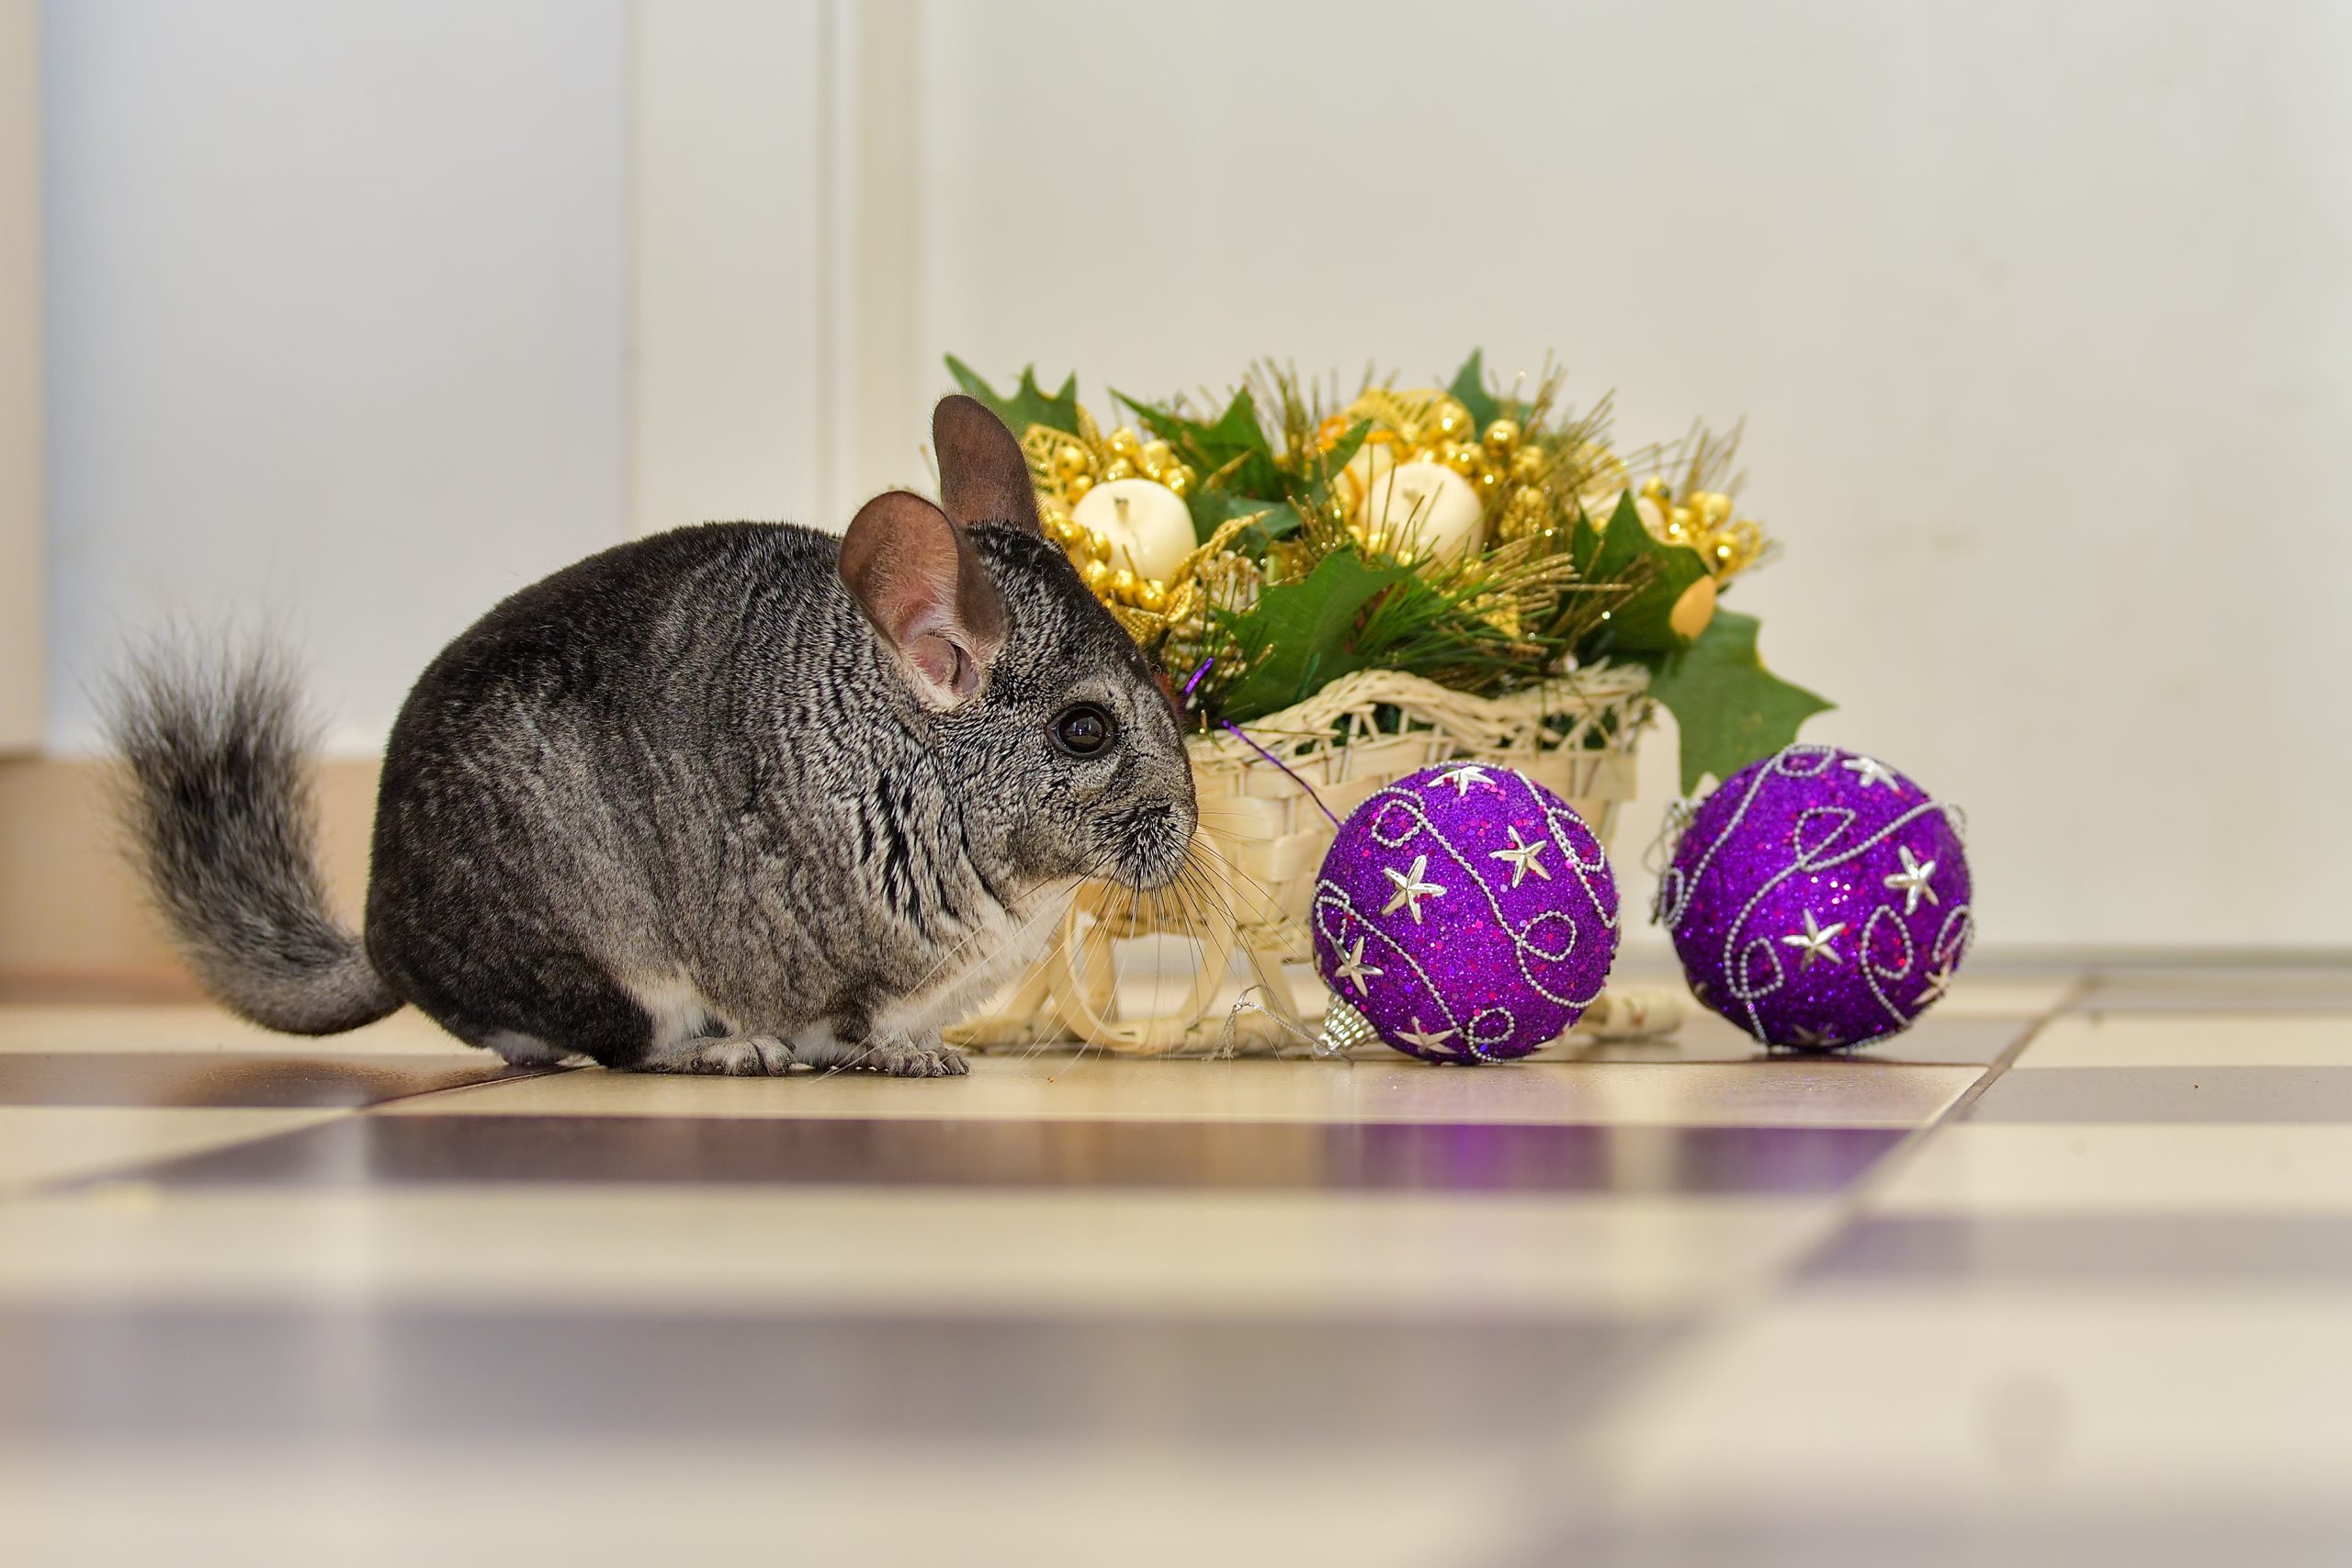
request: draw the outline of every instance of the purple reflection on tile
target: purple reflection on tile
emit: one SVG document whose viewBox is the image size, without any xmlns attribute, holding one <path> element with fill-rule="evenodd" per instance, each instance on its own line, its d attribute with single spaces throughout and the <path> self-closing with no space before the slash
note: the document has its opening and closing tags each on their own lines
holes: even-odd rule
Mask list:
<svg viewBox="0 0 2352 1568">
<path fill-rule="evenodd" d="M 1904 1137 L 1901 1129 L 1177 1122 L 969 1121 L 481 1115 L 365 1119 L 336 1122 L 159 1164 L 130 1174 L 171 1184 L 395 1184 L 456 1181 L 718 1183 L 1477 1191 L 1816 1192 L 1841 1190 Z"/>
</svg>

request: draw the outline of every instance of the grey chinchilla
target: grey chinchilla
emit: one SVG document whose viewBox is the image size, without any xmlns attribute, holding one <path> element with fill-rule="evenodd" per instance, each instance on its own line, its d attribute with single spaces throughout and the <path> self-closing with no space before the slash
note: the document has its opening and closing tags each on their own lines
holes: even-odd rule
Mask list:
<svg viewBox="0 0 2352 1568">
<path fill-rule="evenodd" d="M 615 1068 L 778 1074 L 797 1062 L 924 1076 L 965 1070 L 939 1030 L 1036 955 L 1075 884 L 1094 875 L 1148 889 L 1177 876 L 1198 818 L 1176 713 L 1136 647 L 1040 529 L 1025 462 L 1011 433 L 980 403 L 953 396 L 933 417 L 943 504 L 895 491 L 866 503 L 841 538 L 793 525 L 724 524 L 685 528 L 605 550 L 511 596 L 448 646 L 422 675 L 397 717 L 381 777 L 363 939 L 328 913 L 315 862 L 304 735 L 291 682 L 273 658 L 150 658 L 119 685 L 111 730 L 130 766 L 129 821 L 147 881 L 197 974 L 220 1002 L 265 1027 L 316 1035 L 356 1028 L 411 1002 L 458 1037 L 521 1064 L 583 1054 Z"/>
</svg>

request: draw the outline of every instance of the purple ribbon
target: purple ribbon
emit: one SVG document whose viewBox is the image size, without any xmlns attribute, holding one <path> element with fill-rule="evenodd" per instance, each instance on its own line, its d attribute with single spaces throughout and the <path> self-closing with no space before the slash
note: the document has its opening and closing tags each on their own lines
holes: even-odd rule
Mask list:
<svg viewBox="0 0 2352 1568">
<path fill-rule="evenodd" d="M 1312 785 L 1277 755 L 1261 745 L 1238 726 L 1228 721 L 1219 720 L 1219 726 L 1236 737 L 1295 783 L 1332 823 L 1336 829 L 1341 826 L 1340 820 L 1321 799 Z M 1214 655 L 1204 660 L 1189 677 L 1182 689 L 1188 705 L 1197 688 L 1216 660 Z"/>
</svg>

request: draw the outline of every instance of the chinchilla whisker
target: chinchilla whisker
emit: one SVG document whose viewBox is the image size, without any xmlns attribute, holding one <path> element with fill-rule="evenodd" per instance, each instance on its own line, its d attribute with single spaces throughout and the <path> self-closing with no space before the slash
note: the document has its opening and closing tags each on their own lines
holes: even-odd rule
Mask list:
<svg viewBox="0 0 2352 1568">
<path fill-rule="evenodd" d="M 1066 905 L 1058 900 L 1049 902 L 1024 919 L 1019 927 L 1006 936 L 989 954 L 990 960 L 1014 943 L 1023 940 L 1033 933 L 1037 923 L 1049 916 L 1058 919 L 1066 911 Z M 1112 865 L 1116 851 L 1107 849 L 1099 852 L 1081 868 L 1078 878 L 1081 883 L 1100 878 Z M 964 940 L 967 943 L 981 933 L 976 932 Z"/>
<path fill-rule="evenodd" d="M 1114 944 L 1108 925 L 1098 916 L 1082 930 L 1070 958 L 1077 975 L 1083 975 L 1091 964 L 1091 954 L 1099 949 L 1106 962 L 1112 957 Z M 1114 866 L 1119 851 L 1115 844 L 1098 851 L 1080 874 L 1081 882 L 1101 880 Z M 1034 1039 L 1019 1055 L 1018 1059 L 1025 1062 L 1052 1048 L 1057 1042 L 1046 1038 Z M 1091 1041 L 1080 1040 L 1077 1059 L 1081 1059 Z"/>
<path fill-rule="evenodd" d="M 1197 857 L 1213 857 L 1230 877 L 1238 878 L 1259 896 L 1263 918 L 1271 919 L 1278 903 L 1272 893 L 1215 843 L 1214 839 L 1207 834 L 1196 834 L 1187 846 L 1186 854 L 1188 862 Z"/>
<path fill-rule="evenodd" d="M 1188 860 L 1204 863 L 1213 861 L 1230 876 L 1255 892 L 1271 905 L 1275 901 L 1272 893 L 1219 844 L 1216 834 L 1202 832 L 1194 835 L 1188 844 L 1186 852 Z"/>
<path fill-rule="evenodd" d="M 1240 925 L 1224 891 L 1201 865 L 1189 863 L 1181 870 L 1175 883 L 1189 916 L 1201 917 L 1215 916 L 1223 931 L 1238 934 Z"/>
</svg>

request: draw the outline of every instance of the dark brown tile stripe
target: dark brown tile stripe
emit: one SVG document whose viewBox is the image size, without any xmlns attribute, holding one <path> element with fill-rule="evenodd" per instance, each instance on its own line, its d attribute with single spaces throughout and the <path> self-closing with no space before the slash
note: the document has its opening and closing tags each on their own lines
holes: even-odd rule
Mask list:
<svg viewBox="0 0 2352 1568">
<path fill-rule="evenodd" d="M 1825 1281 L 1910 1284 L 1939 1290 L 1962 1284 L 2146 1283 L 2151 1285 L 2280 1283 L 2338 1286 L 2352 1280 L 2352 1216 L 2233 1214 L 2225 1216 L 1883 1217 L 1862 1221 L 1844 1231 L 1806 1263 L 1803 1277 Z"/>
<path fill-rule="evenodd" d="M 1595 1192 L 1821 1192 L 1840 1190 L 1903 1137 L 1900 1129 L 1077 1122 L 476 1116 L 354 1118 L 152 1166 L 129 1174 L 169 1184 L 307 1184 L 477 1182 L 752 1183 L 908 1186 Z"/>
<path fill-rule="evenodd" d="M 436 1060 L 393 1054 L 327 1056 L 157 1052 L 153 1053 L 0 1053 L 0 1106 L 260 1108 L 316 1109 L 356 1108 L 420 1094 L 509 1078 L 538 1076 L 548 1069 L 513 1069 L 485 1053 L 478 1059 Z"/>
<path fill-rule="evenodd" d="M 1973 1122 L 2027 1123 L 2352 1123 L 2352 1066 L 2072 1067 L 2035 1068 L 2029 1066 L 2004 1074 L 1961 1117 Z M 2217 1033 L 2217 1047 L 2226 1048 L 2225 1038 Z"/>
<path fill-rule="evenodd" d="M 0 1313 L 0 1436 L 57 1445 L 96 1441 L 336 1440 L 742 1437 L 783 1438 L 1182 1438 L 1257 1444 L 1457 1443 L 1465 1464 L 1495 1445 L 1565 1429 L 1593 1410 L 1668 1341 L 1669 1326 L 1583 1320 L 1487 1318 L 1468 1301 L 1448 1321 L 1089 1319 L 603 1314 L 542 1310 L 105 1307 Z"/>
</svg>

